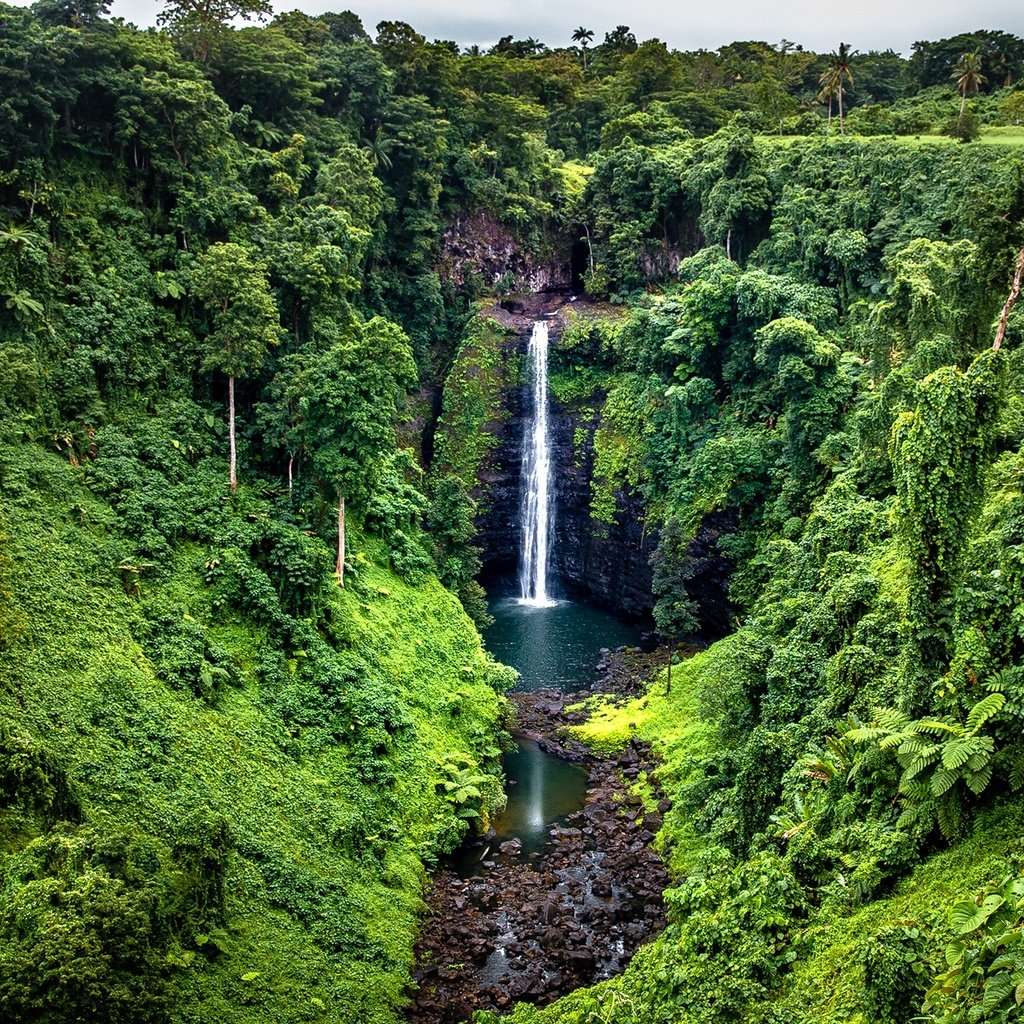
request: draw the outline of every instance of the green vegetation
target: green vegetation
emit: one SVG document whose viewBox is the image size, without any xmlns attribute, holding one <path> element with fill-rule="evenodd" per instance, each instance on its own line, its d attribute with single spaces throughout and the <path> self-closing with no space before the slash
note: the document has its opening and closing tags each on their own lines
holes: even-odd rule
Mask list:
<svg viewBox="0 0 1024 1024">
<path fill-rule="evenodd" d="M 517 1007 L 514 1022 L 907 1022 L 924 1013 L 946 1020 L 1012 1020 L 1024 980 L 1015 951 L 1023 933 L 1019 909 L 1022 721 L 1019 541 L 1021 410 L 1019 307 L 1008 314 L 1009 346 L 992 344 L 1024 236 L 1019 160 L 998 152 L 847 139 L 784 145 L 736 129 L 707 139 L 599 153 L 590 188 L 596 214 L 608 227 L 595 246 L 601 286 L 628 306 L 624 315 L 574 326 L 559 355 L 560 392 L 569 403 L 591 402 L 596 374 L 602 373 L 594 513 L 615 515 L 614 495 L 624 484 L 641 491 L 660 544 L 654 557 L 655 619 L 667 640 L 689 637 L 704 623 L 693 539 L 710 523 L 718 555 L 732 563 L 732 634 L 650 682 L 647 695 L 627 703 L 590 701 L 591 719 L 574 734 L 606 751 L 638 736 L 652 742 L 663 758 L 657 778 L 673 802 L 658 838 L 681 884 L 669 891 L 670 925 L 618 978 L 540 1009 Z M 670 240 L 698 233 L 711 245 L 681 257 L 678 272 L 655 289 L 643 282 L 666 245 L 659 225 L 675 217 Z M 987 181 L 980 205 L 961 190 L 969 180 Z"/>
<path fill-rule="evenodd" d="M 499 754 L 511 672 L 486 657 L 473 624 L 486 621 L 474 520 L 520 361 L 489 300 L 570 260 L 591 301 L 552 351 L 551 390 L 576 416 L 574 459 L 593 468 L 591 517 L 601 530 L 625 515 L 624 490 L 642 498 L 653 554 L 655 619 L 665 640 L 729 635 L 656 679 L 636 702 L 599 706 L 579 735 L 608 750 L 636 735 L 655 743 L 671 805 L 658 839 L 680 883 L 669 890 L 670 926 L 619 978 L 513 1021 L 870 1023 L 1011 1021 L 1023 1000 L 1020 826 L 1024 707 L 1024 379 L 1018 254 L 1024 241 L 1022 39 L 992 30 L 916 44 L 909 60 L 840 43 L 832 55 L 754 42 L 683 54 L 620 26 L 600 40 L 584 25 L 560 49 L 507 35 L 485 54 L 382 21 L 372 41 L 355 14 L 281 14 L 262 27 L 230 28 L 230 18 L 270 16 L 263 1 L 165 5 L 160 32 L 105 19 L 105 3 L 41 0 L 31 10 L 0 5 L 0 1010 L 11 1022 L 396 1021 L 401 1016 L 426 870 L 501 804 Z M 729 609 L 710 623 L 699 572 L 710 559 L 729 573 Z"/>
</svg>

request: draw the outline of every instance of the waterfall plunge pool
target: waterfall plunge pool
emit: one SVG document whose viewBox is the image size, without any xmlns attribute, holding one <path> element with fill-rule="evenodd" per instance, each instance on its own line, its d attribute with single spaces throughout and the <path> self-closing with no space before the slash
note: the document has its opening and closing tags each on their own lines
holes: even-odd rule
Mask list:
<svg viewBox="0 0 1024 1024">
<path fill-rule="evenodd" d="M 495 621 L 483 633 L 486 648 L 495 658 L 517 669 L 521 676 L 515 690 L 528 691 L 549 687 L 566 693 L 590 687 L 601 648 L 640 645 L 642 631 L 640 624 L 623 621 L 610 613 L 586 604 L 565 600 L 545 606 L 526 605 L 513 596 L 492 601 L 489 610 Z"/>
</svg>

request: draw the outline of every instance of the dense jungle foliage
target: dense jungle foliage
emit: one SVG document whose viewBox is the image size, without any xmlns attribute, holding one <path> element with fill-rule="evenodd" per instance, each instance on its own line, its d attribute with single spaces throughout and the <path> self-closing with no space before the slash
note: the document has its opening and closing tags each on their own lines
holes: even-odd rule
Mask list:
<svg viewBox="0 0 1024 1024">
<path fill-rule="evenodd" d="M 593 300 L 553 352 L 552 389 L 564 405 L 596 412 L 593 520 L 614 524 L 624 490 L 642 495 L 653 536 L 657 628 L 672 643 L 701 630 L 690 543 L 705 528 L 733 567 L 731 635 L 661 678 L 632 706 L 599 708 L 583 735 L 600 746 L 641 734 L 657 744 L 672 805 L 660 838 L 676 874 L 670 928 L 618 979 L 514 1019 L 544 1021 L 944 1022 L 1013 1020 L 1024 998 L 1022 803 L 1024 694 L 1024 403 L 1019 308 L 992 345 L 1024 235 L 1023 39 L 993 30 L 915 45 L 913 54 L 805 51 L 784 40 L 682 54 L 617 26 L 600 43 L 583 27 L 564 48 L 508 37 L 486 52 L 425 39 L 403 22 L 381 22 L 372 39 L 354 14 L 281 14 L 261 27 L 230 29 L 205 8 L 169 0 L 159 32 L 108 20 L 103 0 L 41 0 L 30 9 L 0 7 L 0 1017 L 12 1021 L 396 1021 L 401 1013 L 425 869 L 501 803 L 499 756 L 510 672 L 486 657 L 473 624 L 485 618 L 473 521 L 484 494 L 475 479 L 518 368 L 504 359 L 505 331 L 478 312 L 477 299 L 525 289 L 532 269 L 562 253 Z M 497 239 L 516 253 L 498 272 L 472 255 Z M 256 0 L 224 13 L 270 15 Z"/>
</svg>

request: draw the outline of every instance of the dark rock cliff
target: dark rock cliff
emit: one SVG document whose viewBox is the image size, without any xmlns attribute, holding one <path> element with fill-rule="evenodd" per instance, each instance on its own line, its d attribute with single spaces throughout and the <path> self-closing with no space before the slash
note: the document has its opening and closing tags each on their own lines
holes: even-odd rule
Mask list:
<svg viewBox="0 0 1024 1024">
<path fill-rule="evenodd" d="M 593 438 L 598 418 L 592 412 L 588 418 L 559 404 L 551 397 L 550 414 L 555 515 L 551 558 L 556 590 L 580 596 L 624 615 L 643 616 L 652 606 L 650 556 L 654 539 L 644 533 L 645 512 L 639 496 L 619 491 L 615 524 L 605 524 L 590 517 L 591 481 L 594 461 Z M 499 586 L 514 581 L 519 554 L 523 491 L 522 439 L 532 411 L 528 385 L 508 390 L 505 404 L 511 415 L 500 425 L 497 444 L 480 475 L 478 529 L 478 542 L 483 549 L 484 583 Z M 508 302 L 493 314 L 520 333 L 507 342 L 525 355 L 533 319 L 551 312 L 550 338 L 557 346 L 569 301 L 534 301 Z"/>
<path fill-rule="evenodd" d="M 564 255 L 571 250 L 571 245 L 566 239 L 552 240 L 546 252 L 529 252 L 510 230 L 486 212 L 479 211 L 469 214 L 461 214 L 452 221 L 442 236 L 441 257 L 437 270 L 442 280 L 458 287 L 465 287 L 475 283 L 486 289 L 540 293 L 570 288 L 573 281 L 572 257 Z"/>
<path fill-rule="evenodd" d="M 627 491 L 616 491 L 617 513 L 613 525 L 597 521 L 590 516 L 594 456 L 593 439 L 598 417 L 584 419 L 580 414 L 561 407 L 552 400 L 551 413 L 551 435 L 553 448 L 554 484 L 557 505 L 552 562 L 555 578 L 570 592 L 580 592 L 594 602 L 624 614 L 638 616 L 649 612 L 652 605 L 650 555 L 653 545 L 645 530 L 646 513 L 641 498 Z"/>
</svg>

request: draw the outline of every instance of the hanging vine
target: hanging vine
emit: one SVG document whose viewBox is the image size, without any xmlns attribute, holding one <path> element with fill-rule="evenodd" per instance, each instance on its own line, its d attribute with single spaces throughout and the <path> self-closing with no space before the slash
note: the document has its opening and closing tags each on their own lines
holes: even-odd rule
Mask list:
<svg viewBox="0 0 1024 1024">
<path fill-rule="evenodd" d="M 978 356 L 966 373 L 950 366 L 940 368 L 919 383 L 917 408 L 898 417 L 891 436 L 890 449 L 898 495 L 896 530 L 904 545 L 910 567 L 907 637 L 905 652 L 905 710 L 912 712 L 925 706 L 928 687 L 948 664 L 955 618 L 957 593 L 970 528 L 983 500 L 984 476 L 991 457 L 994 431 L 1005 374 L 1005 363 L 1000 353 L 989 351 Z"/>
</svg>

